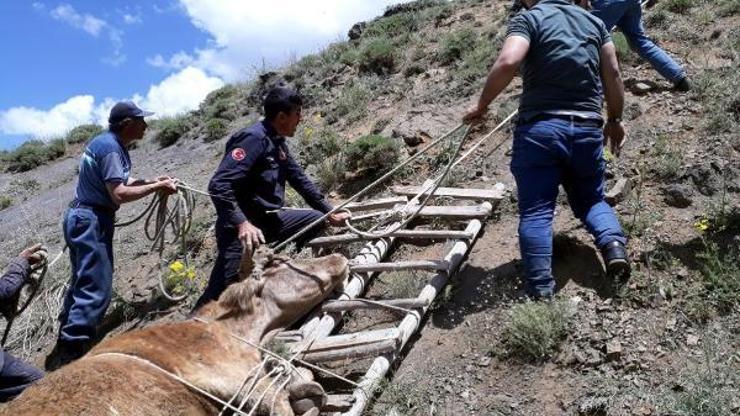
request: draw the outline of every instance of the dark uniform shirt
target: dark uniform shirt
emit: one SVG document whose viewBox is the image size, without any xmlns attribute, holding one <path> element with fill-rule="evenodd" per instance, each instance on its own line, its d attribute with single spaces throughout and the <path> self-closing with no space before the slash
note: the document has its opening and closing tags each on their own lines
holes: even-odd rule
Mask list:
<svg viewBox="0 0 740 416">
<path fill-rule="evenodd" d="M 520 118 L 527 119 L 543 113 L 577 115 L 589 118 L 601 118 L 602 100 L 600 70 L 601 47 L 612 40 L 603 22 L 581 7 L 573 4 L 567 0 L 542 0 L 534 7 L 511 18 L 506 36 L 520 36 L 529 40 L 530 46 L 521 68 L 523 83 L 523 91 L 520 101 Z"/>
<path fill-rule="evenodd" d="M 311 207 L 324 213 L 329 212 L 332 207 L 290 154 L 284 137 L 279 136 L 272 126 L 267 121 L 261 121 L 232 135 L 226 145 L 224 157 L 209 183 L 209 188 L 219 219 L 235 226 L 250 218 L 260 217 L 269 211 L 277 210 L 283 207 L 286 181 L 302 196 Z"/>
</svg>

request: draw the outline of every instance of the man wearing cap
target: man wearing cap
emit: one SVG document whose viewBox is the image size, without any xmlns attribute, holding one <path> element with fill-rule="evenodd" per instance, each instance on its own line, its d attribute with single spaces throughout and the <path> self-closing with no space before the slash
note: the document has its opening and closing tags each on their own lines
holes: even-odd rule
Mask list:
<svg viewBox="0 0 740 416">
<path fill-rule="evenodd" d="M 333 208 L 290 154 L 285 137 L 292 137 L 301 119 L 302 99 L 298 93 L 289 88 L 277 86 L 271 89 L 264 99 L 264 120 L 233 134 L 226 144 L 224 157 L 209 183 L 209 191 L 217 212 L 216 232 L 218 255 L 207 287 L 195 306 L 197 308 L 209 301 L 217 299 L 226 287 L 236 279 L 244 245 L 251 249 L 267 242 L 284 241 L 317 220 Z M 284 209 L 285 187 L 287 181 L 313 209 Z M 299 246 L 319 233 L 324 224 L 319 224 L 295 241 Z M 348 217 L 347 213 L 334 213 L 327 218 L 331 225 L 341 225 Z"/>
<path fill-rule="evenodd" d="M 7 319 L 12 318 L 15 314 L 16 307 L 20 290 L 28 280 L 31 274 L 31 266 L 39 261 L 40 257 L 36 254 L 42 249 L 41 243 L 24 249 L 8 266 L 6 272 L 0 279 L 0 309 Z M 6 402 L 20 394 L 23 390 L 43 377 L 43 373 L 40 370 L 11 355 L 0 349 L 0 402 Z"/>
<path fill-rule="evenodd" d="M 477 104 L 462 118 L 466 122 L 476 121 L 486 113 L 489 105 L 507 86 L 520 69 L 523 80 L 523 90 L 520 100 L 518 121 L 514 133 L 511 169 L 517 184 L 519 216 L 519 243 L 524 267 L 526 290 L 533 298 L 549 298 L 554 294 L 555 284 L 551 269 L 552 247 L 552 223 L 559 185 L 563 185 L 575 216 L 584 223 L 602 252 L 608 275 L 623 282 L 629 275 L 629 263 L 625 247 L 626 239 L 614 211 L 604 200 L 604 181 L 605 163 L 602 155 L 604 141 L 609 140 L 613 154 L 617 155 L 624 141 L 624 131 L 621 121 L 624 94 L 614 46 L 603 22 L 586 11 L 588 0 L 578 0 L 576 5 L 568 0 L 521 0 L 526 10 L 511 18 L 502 49 L 490 72 Z M 604 125 L 602 115 L 602 87 L 606 98 L 608 119 Z"/>
<path fill-rule="evenodd" d="M 85 150 L 79 165 L 79 176 L 75 196 L 64 216 L 63 231 L 69 251 L 72 270 L 70 283 L 59 318 L 60 326 L 56 352 L 48 357 L 47 368 L 55 368 L 82 356 L 90 346 L 96 334 L 96 327 L 101 321 L 110 302 L 112 290 L 113 260 L 112 242 L 114 230 L 114 214 L 121 204 L 135 201 L 155 192 L 173 193 L 177 190 L 175 180 L 168 177 L 162 177 L 155 181 L 137 180 L 130 176 L 131 162 L 127 147 L 136 141 L 142 139 L 147 126 L 144 117 L 154 114 L 141 109 L 131 102 L 119 102 L 112 108 L 109 118 L 109 129 L 91 140 Z"/>
</svg>

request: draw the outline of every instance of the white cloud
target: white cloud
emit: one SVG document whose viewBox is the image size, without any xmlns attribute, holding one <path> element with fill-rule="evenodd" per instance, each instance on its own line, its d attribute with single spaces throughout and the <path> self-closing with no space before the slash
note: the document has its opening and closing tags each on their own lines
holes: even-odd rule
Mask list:
<svg viewBox="0 0 740 416">
<path fill-rule="evenodd" d="M 371 18 L 381 13 L 389 5 L 399 3 L 407 0 L 320 0 L 316 1 L 294 0 L 283 0 L 278 8 L 273 2 L 264 2 L 253 0 L 179 0 L 182 6 L 194 25 L 211 36 L 212 47 L 192 51 L 193 61 L 188 63 L 231 82 L 245 77 L 251 70 L 261 67 L 263 60 L 268 67 L 284 63 L 292 55 L 316 51 L 331 41 L 344 36 L 353 23 Z M 155 56 L 149 63 L 172 63 L 174 58 L 158 60 Z"/>
<path fill-rule="evenodd" d="M 135 24 L 142 23 L 142 19 L 141 15 L 137 14 L 135 15 L 127 13 L 124 13 L 122 16 L 123 22 L 130 25 Z"/>
<path fill-rule="evenodd" d="M 147 59 L 147 63 L 151 65 L 151 66 L 168 69 L 181 69 L 190 65 L 193 63 L 194 59 L 193 57 L 183 51 L 181 51 L 169 57 L 169 60 L 165 59 L 160 53 L 156 55 Z"/>
<path fill-rule="evenodd" d="M 39 137 L 49 137 L 62 134 L 75 126 L 93 121 L 94 97 L 90 95 L 78 95 L 45 111 L 27 107 L 16 107 L 0 113 L 0 131 L 4 134 L 31 135 Z"/>
<path fill-rule="evenodd" d="M 107 23 L 103 20 L 88 14 L 83 15 L 79 13 L 69 4 L 62 4 L 51 11 L 51 16 L 55 19 L 62 21 L 76 28 L 81 29 L 94 36 L 98 36 L 102 29 L 106 27 Z"/>
<path fill-rule="evenodd" d="M 80 29 L 94 37 L 98 37 L 104 30 L 107 35 L 110 42 L 113 47 L 113 51 L 111 55 L 102 59 L 103 62 L 115 67 L 126 61 L 126 55 L 122 53 L 123 43 L 123 32 L 110 24 L 105 20 L 89 14 L 81 14 L 69 4 L 62 4 L 50 11 L 50 16 L 55 19 L 66 23 L 75 28 Z M 38 11 L 45 11 L 45 6 L 40 3 L 33 3 L 33 7 Z"/>
<path fill-rule="evenodd" d="M 142 108 L 156 112 L 158 116 L 170 116 L 197 108 L 201 101 L 212 91 L 224 85 L 221 79 L 209 76 L 200 69 L 192 67 L 187 67 L 181 71 L 170 76 L 157 85 L 151 86 L 145 98 L 141 102 Z"/>
<path fill-rule="evenodd" d="M 48 138 L 61 135 L 77 125 L 91 123 L 106 125 L 109 112 L 117 100 L 106 98 L 97 104 L 92 95 L 78 95 L 47 110 L 28 107 L 16 107 L 0 112 L 0 133 L 12 135 L 26 135 L 43 138 Z M 208 93 L 224 85 L 220 78 L 210 77 L 198 68 L 186 67 L 181 71 L 168 77 L 158 84 L 151 86 L 145 97 L 138 94 L 125 99 L 134 101 L 144 109 L 156 112 L 155 117 L 169 116 L 196 109 Z"/>
</svg>

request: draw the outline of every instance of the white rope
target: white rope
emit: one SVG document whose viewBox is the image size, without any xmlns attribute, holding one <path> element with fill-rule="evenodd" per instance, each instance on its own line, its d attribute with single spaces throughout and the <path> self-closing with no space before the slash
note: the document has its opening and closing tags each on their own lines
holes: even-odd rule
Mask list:
<svg viewBox="0 0 740 416">
<path fill-rule="evenodd" d="M 326 220 L 330 215 L 343 209 L 349 204 L 365 194 L 370 190 L 407 165 L 411 162 L 417 159 L 441 142 L 466 125 L 461 123 L 457 126 L 439 138 L 430 143 L 422 149 L 386 173 L 339 205 L 323 215 L 319 218 L 308 225 L 288 239 L 274 246 L 274 250 L 278 251 L 304 234 L 310 229 Z"/>
<path fill-rule="evenodd" d="M 450 172 L 454 164 L 455 158 L 459 153 L 463 146 L 468 136 L 470 130 L 470 126 L 466 126 L 461 139 L 457 146 L 453 155 L 441 175 L 434 180 L 431 184 L 422 187 L 421 191 L 413 198 L 408 201 L 401 212 L 405 212 L 413 204 L 416 208 L 415 212 L 407 216 L 401 221 L 381 232 L 367 232 L 359 230 L 351 224 L 350 219 L 347 219 L 346 223 L 347 227 L 354 233 L 363 237 L 376 239 L 388 237 L 414 220 L 432 197 L 438 188 Z M 426 193 L 426 197 L 419 203 L 419 198 Z"/>
</svg>

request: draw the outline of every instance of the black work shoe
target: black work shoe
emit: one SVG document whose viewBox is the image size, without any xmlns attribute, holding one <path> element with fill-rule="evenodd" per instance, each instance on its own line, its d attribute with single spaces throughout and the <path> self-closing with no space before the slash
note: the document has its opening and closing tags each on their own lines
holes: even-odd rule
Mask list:
<svg viewBox="0 0 740 416">
<path fill-rule="evenodd" d="M 619 285 L 623 285 L 629 280 L 631 272 L 629 260 L 625 246 L 618 241 L 613 241 L 601 248 L 603 258 L 606 268 L 607 276 L 611 279 L 615 280 Z"/>
<path fill-rule="evenodd" d="M 691 88 L 690 84 L 687 78 L 685 76 L 684 78 L 674 84 L 674 89 L 675 89 L 682 92 L 688 92 Z"/>
<path fill-rule="evenodd" d="M 65 365 L 82 357 L 87 351 L 86 343 L 82 342 L 76 342 L 66 341 L 59 339 L 51 353 L 46 357 L 45 364 L 45 369 L 48 371 L 53 371 Z"/>
</svg>

